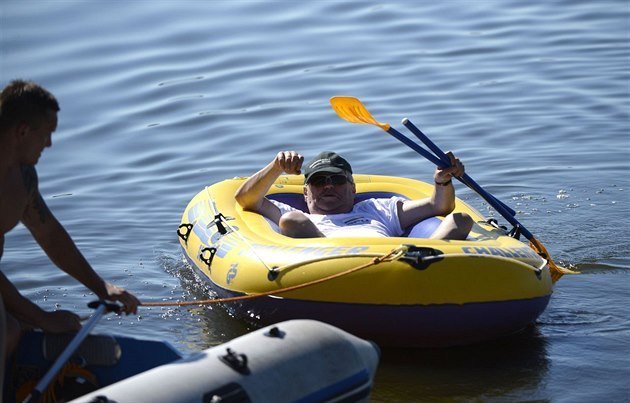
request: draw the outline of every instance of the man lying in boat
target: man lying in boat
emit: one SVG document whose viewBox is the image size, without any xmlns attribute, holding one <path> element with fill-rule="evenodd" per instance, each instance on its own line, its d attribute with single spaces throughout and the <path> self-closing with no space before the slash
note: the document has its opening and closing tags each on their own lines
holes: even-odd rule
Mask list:
<svg viewBox="0 0 630 403">
<path fill-rule="evenodd" d="M 356 188 L 352 175 L 352 169 L 348 161 L 335 152 L 323 151 L 304 167 L 305 182 L 304 196 L 309 212 L 305 213 L 286 204 L 264 197 L 280 174 L 301 174 L 304 157 L 293 150 L 278 153 L 270 163 L 252 176 L 237 190 L 235 198 L 244 210 L 257 212 L 278 225 L 282 234 L 294 238 L 333 237 L 378 237 L 401 236 L 416 224 L 430 217 L 446 216 L 432 233 L 411 236 L 438 239 L 465 239 L 472 228 L 473 219 L 465 213 L 452 213 L 455 206 L 455 192 L 451 177 L 464 175 L 464 165 L 451 152 L 447 153 L 452 165 L 443 169 L 438 167 L 434 174 L 435 187 L 431 197 L 410 201 L 399 197 L 368 199 L 355 204 Z"/>
</svg>

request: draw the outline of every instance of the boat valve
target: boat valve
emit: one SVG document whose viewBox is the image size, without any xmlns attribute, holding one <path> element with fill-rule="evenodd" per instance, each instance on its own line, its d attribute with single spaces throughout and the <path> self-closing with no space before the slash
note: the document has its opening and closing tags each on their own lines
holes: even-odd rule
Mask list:
<svg viewBox="0 0 630 403">
<path fill-rule="evenodd" d="M 278 278 L 280 271 L 279 267 L 275 266 L 273 267 L 268 269 L 268 274 L 267 276 L 269 281 L 274 281 Z"/>
<path fill-rule="evenodd" d="M 285 332 L 281 330 L 276 326 L 270 328 L 268 332 L 264 333 L 265 336 L 273 338 L 278 338 L 283 339 L 286 334 Z"/>
</svg>

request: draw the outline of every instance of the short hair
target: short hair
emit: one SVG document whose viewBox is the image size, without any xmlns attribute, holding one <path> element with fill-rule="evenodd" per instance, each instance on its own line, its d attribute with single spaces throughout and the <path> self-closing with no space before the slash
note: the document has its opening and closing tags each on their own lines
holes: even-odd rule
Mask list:
<svg viewBox="0 0 630 403">
<path fill-rule="evenodd" d="M 48 90 L 33 82 L 19 79 L 11 81 L 0 93 L 0 130 L 4 130 L 16 125 L 23 123 L 27 123 L 32 125 L 39 124 L 48 112 L 57 112 L 60 110 L 59 105 L 55 97 Z"/>
</svg>

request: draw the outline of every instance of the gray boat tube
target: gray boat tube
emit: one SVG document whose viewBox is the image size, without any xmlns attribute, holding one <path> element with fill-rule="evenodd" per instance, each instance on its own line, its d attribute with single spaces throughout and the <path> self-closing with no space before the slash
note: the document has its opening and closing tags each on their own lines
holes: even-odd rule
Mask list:
<svg viewBox="0 0 630 403">
<path fill-rule="evenodd" d="M 266 327 L 174 362 L 150 370 L 81 397 L 73 402 L 150 402 L 154 403 L 197 402 L 277 402 L 368 401 L 379 359 L 380 351 L 374 343 L 366 341 L 328 324 L 312 320 L 290 320 Z"/>
</svg>

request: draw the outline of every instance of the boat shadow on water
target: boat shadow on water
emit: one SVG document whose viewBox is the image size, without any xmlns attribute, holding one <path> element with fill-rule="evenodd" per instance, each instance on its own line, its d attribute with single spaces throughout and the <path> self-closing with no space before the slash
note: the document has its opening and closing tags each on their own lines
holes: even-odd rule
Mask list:
<svg viewBox="0 0 630 403">
<path fill-rule="evenodd" d="M 533 396 L 539 390 L 549 370 L 550 362 L 547 353 L 547 343 L 536 326 L 531 326 L 518 333 L 493 341 L 473 345 L 438 349 L 404 349 L 388 348 L 382 349 L 381 362 L 376 376 L 374 390 L 372 396 L 372 401 L 403 401 L 447 399 L 456 401 L 504 399 L 510 396 L 523 396 L 523 391 L 531 391 Z"/>
</svg>

